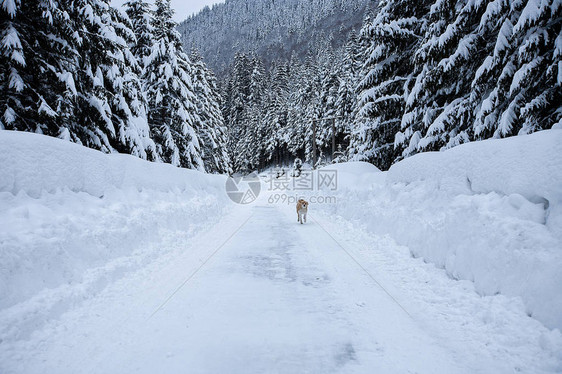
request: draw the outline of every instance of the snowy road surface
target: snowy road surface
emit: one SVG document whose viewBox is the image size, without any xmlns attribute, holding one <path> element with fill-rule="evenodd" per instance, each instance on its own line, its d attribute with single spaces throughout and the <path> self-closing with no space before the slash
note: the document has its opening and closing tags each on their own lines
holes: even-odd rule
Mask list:
<svg viewBox="0 0 562 374">
<path fill-rule="evenodd" d="M 236 208 L 214 227 L 185 244 L 185 251 L 170 253 L 108 285 L 95 296 L 75 305 L 63 305 L 59 315 L 2 350 L 2 373 L 386 373 L 495 373 L 556 371 L 556 361 L 537 344 L 545 330 L 538 322 L 520 313 L 519 305 L 509 309 L 513 302 L 500 296 L 482 298 L 475 293 L 469 282 L 458 282 L 447 278 L 443 271 L 409 256 L 407 249 L 401 248 L 388 238 L 367 237 L 345 222 L 330 222 L 327 217 L 311 214 L 306 225 L 298 225 L 292 208 L 265 204 Z M 360 253 L 367 248 L 380 254 L 367 257 Z"/>
</svg>

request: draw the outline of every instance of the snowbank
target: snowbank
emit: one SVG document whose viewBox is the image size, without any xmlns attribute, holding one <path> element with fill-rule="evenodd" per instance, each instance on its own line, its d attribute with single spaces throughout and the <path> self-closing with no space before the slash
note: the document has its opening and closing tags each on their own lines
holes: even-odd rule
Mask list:
<svg viewBox="0 0 562 374">
<path fill-rule="evenodd" d="M 540 131 L 530 135 L 507 138 L 500 141 L 493 139 L 486 140 L 456 147 L 444 152 L 429 152 L 416 155 L 392 166 L 388 174 L 388 183 L 402 182 L 407 183 L 420 180 L 426 180 L 437 182 L 438 188 L 455 193 L 483 193 L 496 192 L 504 195 L 519 194 L 531 202 L 544 204 L 547 210 L 552 205 L 548 224 L 558 233 L 562 233 L 562 216 L 559 211 L 562 201 L 562 130 Z"/>
<path fill-rule="evenodd" d="M 373 233 L 390 236 L 398 243 L 409 247 L 412 254 L 445 269 L 454 278 L 474 281 L 476 289 L 483 295 L 503 294 L 522 297 L 528 313 L 551 328 L 562 328 L 562 130 L 549 130 L 525 136 L 471 143 L 442 152 L 419 154 L 396 164 L 387 172 L 378 173 L 364 165 L 359 166 L 337 165 L 339 187 L 333 193 L 337 198 L 337 204 L 312 207 L 330 214 L 336 214 L 355 222 Z"/>
<path fill-rule="evenodd" d="M 75 192 L 83 192 L 100 197 L 109 189 L 118 188 L 150 189 L 160 191 L 169 191 L 173 189 L 188 190 L 207 188 L 224 188 L 224 177 L 200 173 L 196 171 L 177 168 L 171 165 L 146 162 L 130 155 L 118 154 L 105 155 L 97 151 L 69 142 L 37 134 L 12 131 L 0 131 L 0 191 L 6 191 L 15 194 L 21 191 L 33 197 L 39 197 L 43 191 L 51 193 L 62 188 L 67 188 Z"/>
<path fill-rule="evenodd" d="M 116 154 L 107 155 L 69 142 L 36 134 L 7 131 L 0 132 L 0 311 L 9 309 L 19 303 L 27 303 L 24 309 L 29 311 L 28 315 L 40 315 L 47 310 L 56 310 L 62 299 L 80 300 L 89 297 L 106 284 L 170 251 L 183 250 L 190 238 L 205 227 L 212 226 L 230 205 L 224 190 L 224 177 L 147 162 L 131 156 Z"/>
<path fill-rule="evenodd" d="M 358 190 L 365 189 L 369 189 L 372 184 L 377 182 L 379 183 L 384 181 L 385 175 L 376 167 L 370 163 L 362 162 L 351 162 L 347 163 L 341 163 L 327 166 L 321 169 L 326 172 L 333 171 L 337 172 L 337 189 L 353 189 Z M 332 189 L 331 188 L 321 187 L 324 191 Z"/>
</svg>

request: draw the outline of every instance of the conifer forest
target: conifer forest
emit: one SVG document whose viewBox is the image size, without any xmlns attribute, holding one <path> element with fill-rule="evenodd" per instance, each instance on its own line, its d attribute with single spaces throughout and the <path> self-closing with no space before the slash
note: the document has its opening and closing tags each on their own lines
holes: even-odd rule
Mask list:
<svg viewBox="0 0 562 374">
<path fill-rule="evenodd" d="M 113 8 L 107 0 L 53 1 L 4 0 L 1 8 L 0 129 L 34 132 L 60 138 L 108 153 L 128 153 L 144 159 L 214 173 L 248 172 L 290 163 L 297 157 L 315 165 L 352 160 L 367 161 L 386 171 L 395 162 L 420 152 L 445 150 L 467 142 L 526 134 L 560 125 L 562 117 L 562 2 L 558 0 L 309 0 L 231 0 L 209 7 L 177 24 L 169 0 L 157 0 L 152 5 L 143 0 L 129 0 L 122 9 Z"/>
</svg>

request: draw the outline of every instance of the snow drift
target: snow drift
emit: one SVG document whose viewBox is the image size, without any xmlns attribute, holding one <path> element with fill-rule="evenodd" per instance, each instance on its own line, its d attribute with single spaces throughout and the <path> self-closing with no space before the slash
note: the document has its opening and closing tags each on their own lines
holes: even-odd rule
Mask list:
<svg viewBox="0 0 562 374">
<path fill-rule="evenodd" d="M 129 155 L 115 154 L 108 155 L 66 141 L 36 134 L 0 130 L 0 309 L 9 314 L 40 320 L 41 314 L 56 310 L 57 303 L 77 301 L 92 296 L 107 283 L 171 251 L 181 251 L 192 236 L 203 228 L 213 225 L 229 206 L 224 189 L 224 177 L 144 161 Z"/>
<path fill-rule="evenodd" d="M 477 291 L 484 295 L 502 294 L 522 297 L 529 314 L 551 328 L 562 328 L 562 168 L 562 130 L 548 130 L 525 136 L 470 143 L 445 151 L 419 154 L 395 164 L 388 172 L 380 172 L 369 164 L 350 163 L 331 166 L 325 168 L 338 170 L 337 204 L 312 207 L 354 221 L 373 233 L 390 236 L 397 242 L 408 247 L 412 254 L 445 269 L 454 278 L 474 281 Z"/>
<path fill-rule="evenodd" d="M 557 234 L 562 233 L 558 228 L 562 228 L 562 216 L 559 211 L 562 203 L 562 131 L 543 131 L 528 136 L 507 138 L 502 140 L 484 140 L 453 148 L 445 152 L 432 152 L 422 153 L 393 165 L 388 174 L 389 183 L 403 182 L 408 183 L 420 180 L 429 180 L 437 183 L 440 190 L 448 190 L 453 193 L 480 194 L 495 192 L 505 195 L 519 194 L 531 202 L 543 204 L 549 219 L 546 223 Z"/>
<path fill-rule="evenodd" d="M 121 154 L 105 155 L 95 150 L 87 149 L 80 145 L 41 135 L 11 131 L 0 131 L 0 172 L 2 176 L 0 180 L 0 191 L 16 194 L 22 191 L 32 197 L 38 197 L 44 192 L 52 193 L 59 189 L 66 188 L 74 192 L 84 192 L 100 198 L 107 191 L 113 189 L 126 189 L 130 188 L 138 190 L 147 189 L 164 192 L 175 190 L 185 191 L 189 190 L 218 189 L 223 190 L 224 178 L 220 176 L 204 174 L 196 171 L 178 168 L 168 164 L 150 163 L 129 155 Z"/>
</svg>

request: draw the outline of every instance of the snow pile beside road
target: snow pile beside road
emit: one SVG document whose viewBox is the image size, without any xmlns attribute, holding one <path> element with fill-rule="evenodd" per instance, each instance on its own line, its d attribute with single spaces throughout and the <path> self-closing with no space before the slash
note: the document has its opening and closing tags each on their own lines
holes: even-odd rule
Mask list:
<svg viewBox="0 0 562 374">
<path fill-rule="evenodd" d="M 344 164 L 326 167 L 331 170 L 338 170 L 338 189 L 332 193 L 337 197 L 337 203 L 313 207 L 355 222 L 375 234 L 391 236 L 397 243 L 409 247 L 412 254 L 445 269 L 454 278 L 472 280 L 478 292 L 484 295 L 502 294 L 522 297 L 528 313 L 550 328 L 562 328 L 562 296 L 560 292 L 562 283 L 562 130 L 549 130 L 526 136 L 470 143 L 443 152 L 420 154 L 396 164 L 387 172 L 378 173 L 376 168 L 363 165 L 354 167 Z M 359 174 L 363 178 L 361 186 L 356 185 Z"/>
<path fill-rule="evenodd" d="M 224 190 L 224 177 L 205 174 L 196 171 L 177 168 L 172 165 L 146 162 L 130 155 L 120 154 L 104 155 L 97 151 L 72 143 L 36 134 L 11 131 L 0 131 L 0 155 L 1 167 L 0 191 L 16 194 L 22 191 L 32 197 L 39 197 L 44 192 L 52 193 L 64 187 L 74 192 L 83 192 L 100 197 L 107 191 L 113 189 L 147 189 L 165 192 L 176 190 L 181 191 L 211 189 L 215 192 Z"/>
<path fill-rule="evenodd" d="M 498 140 L 491 139 L 453 148 L 445 152 L 430 152 L 419 154 L 396 164 L 388 171 L 388 183 L 408 183 L 421 180 L 436 182 L 439 189 L 458 194 L 481 194 L 496 192 L 505 195 L 520 195 L 530 202 L 543 204 L 549 210 L 546 224 L 558 235 L 562 235 L 562 215 L 560 211 L 562 204 L 562 131 L 552 130 L 538 132 L 528 136 L 521 136 Z M 520 200 L 517 196 L 511 200 Z"/>
<path fill-rule="evenodd" d="M 330 166 L 323 168 L 323 170 L 330 171 L 337 171 L 337 180 L 334 186 L 330 186 L 325 179 L 324 184 L 328 184 L 325 188 L 330 189 L 347 189 L 362 190 L 371 188 L 371 185 L 377 183 L 383 183 L 385 180 L 385 173 L 382 173 L 378 168 L 371 164 L 366 162 L 351 162 L 349 163 L 343 163 Z M 315 172 L 315 177 L 317 182 L 321 183 L 318 174 Z"/>
<path fill-rule="evenodd" d="M 93 295 L 108 283 L 171 251 L 183 251 L 191 237 L 203 228 L 213 225 L 229 206 L 224 189 L 224 177 L 147 162 L 131 156 L 118 154 L 107 155 L 72 143 L 36 134 L 0 130 L 0 311 L 25 318 L 38 318 L 57 309 L 57 304 L 80 301 Z M 0 333 L 10 326 L 1 326 Z M 34 323 L 22 324 L 30 327 Z"/>
</svg>

